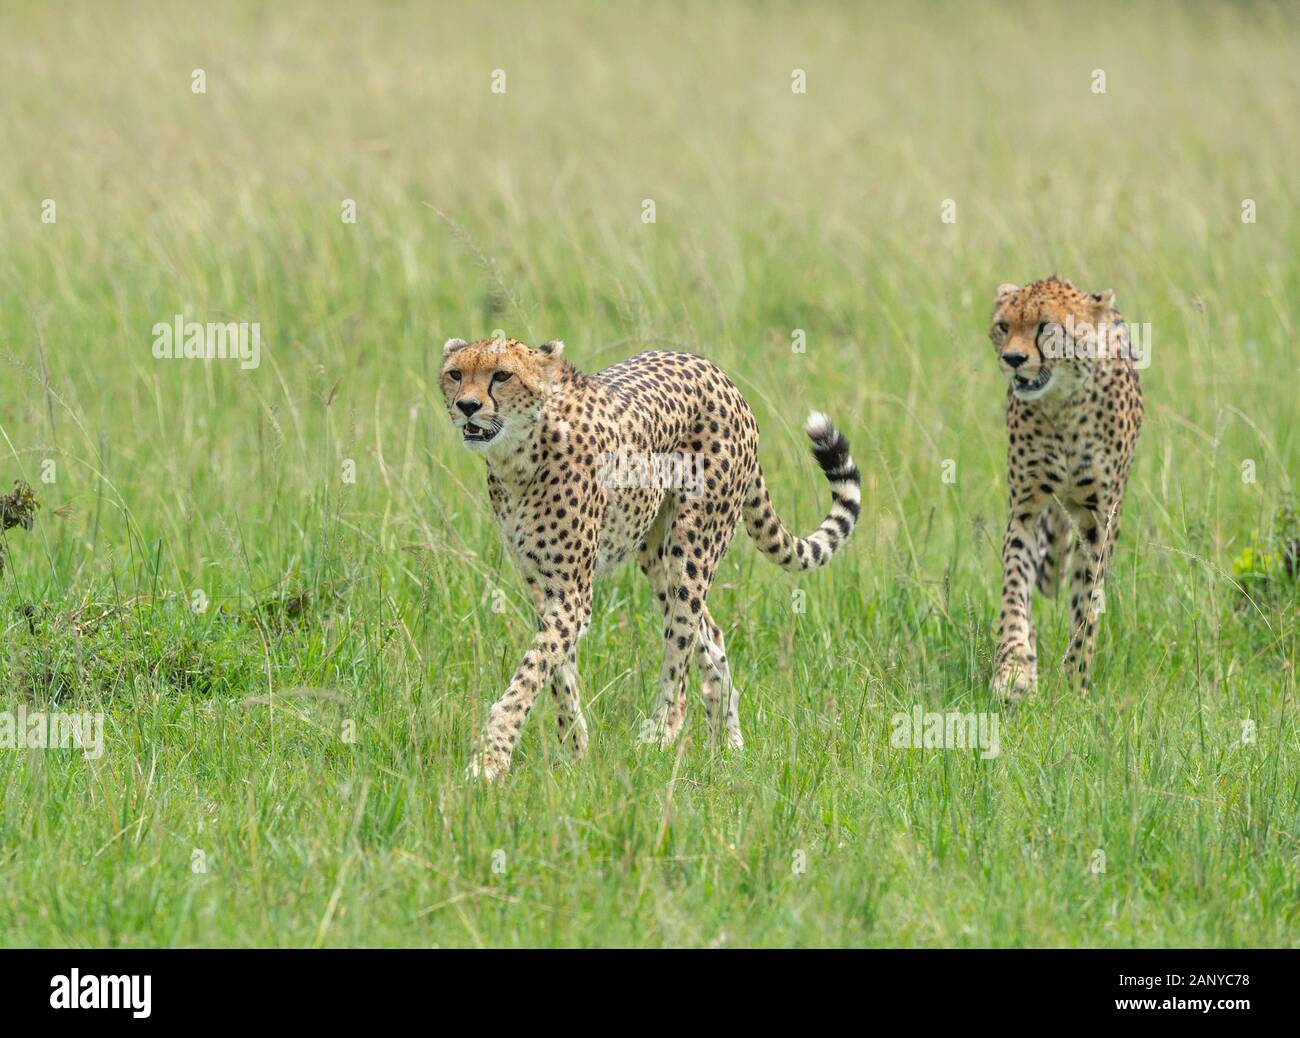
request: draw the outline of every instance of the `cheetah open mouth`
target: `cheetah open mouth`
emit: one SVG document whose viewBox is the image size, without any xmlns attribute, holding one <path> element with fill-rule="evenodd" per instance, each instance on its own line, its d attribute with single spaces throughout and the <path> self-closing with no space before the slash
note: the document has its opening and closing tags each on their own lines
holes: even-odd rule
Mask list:
<svg viewBox="0 0 1300 1038">
<path fill-rule="evenodd" d="M 1034 394 L 1044 389 L 1050 381 L 1052 376 L 1051 371 L 1045 368 L 1041 368 L 1036 378 L 1030 380 L 1018 375 L 1014 377 L 1013 385 L 1014 391 L 1018 394 Z"/>
<path fill-rule="evenodd" d="M 463 443 L 484 444 L 492 441 L 500 432 L 501 426 L 495 423 L 487 428 L 477 426 L 468 422 L 462 429 Z"/>
</svg>

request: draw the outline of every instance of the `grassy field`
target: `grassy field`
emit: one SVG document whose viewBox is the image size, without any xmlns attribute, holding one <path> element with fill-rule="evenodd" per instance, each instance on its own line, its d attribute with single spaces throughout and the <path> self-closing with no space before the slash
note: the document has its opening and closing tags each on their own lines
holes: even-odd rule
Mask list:
<svg viewBox="0 0 1300 1038">
<path fill-rule="evenodd" d="M 1300 9 L 1293 5 L 586 5 L 72 4 L 10 3 L 0 47 L 0 492 L 25 479 L 42 500 L 32 530 L 8 530 L 0 589 L 0 709 L 103 712 L 104 754 L 0 748 L 0 942 L 8 945 L 531 946 L 1295 945 L 1300 942 L 1300 750 L 1296 735 L 1300 597 L 1280 561 L 1300 448 L 1298 378 Z M 709 600 L 726 631 L 748 744 L 743 754 L 710 753 L 693 679 L 688 744 L 667 755 L 636 740 L 656 693 L 659 618 L 647 585 L 632 568 L 602 586 L 579 660 L 593 744 L 585 762 L 563 759 L 548 698 L 533 715 L 507 783 L 485 790 L 463 780 L 471 741 L 530 638 L 529 608 L 488 514 L 481 464 L 453 437 L 435 382 L 441 342 L 500 330 L 535 344 L 557 336 L 589 371 L 655 345 L 704 353 L 731 373 L 759 415 L 763 464 L 779 511 L 805 533 L 824 516 L 829 497 L 799 429 L 809 406 L 827 410 L 846 430 L 863 471 L 863 522 L 833 567 L 797 581 L 764 561 L 741 534 Z M 1004 391 L 985 332 L 995 286 L 1054 273 L 1115 292 L 1127 319 L 1152 326 L 1147 412 L 1103 619 L 1092 696 L 1080 701 L 1052 671 L 1068 640 L 1066 602 L 1037 602 L 1044 685 L 1037 701 L 1009 711 L 988 700 L 1005 487 Z M 260 324 L 261 365 L 154 359 L 151 328 L 174 317 Z M 1001 753 L 891 748 L 892 716 L 922 708 L 1000 713 Z"/>
</svg>

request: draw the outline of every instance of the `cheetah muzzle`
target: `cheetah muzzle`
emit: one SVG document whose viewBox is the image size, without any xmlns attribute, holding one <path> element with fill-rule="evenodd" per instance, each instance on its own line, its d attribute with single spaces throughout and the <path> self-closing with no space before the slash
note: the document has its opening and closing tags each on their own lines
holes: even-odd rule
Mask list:
<svg viewBox="0 0 1300 1038">
<path fill-rule="evenodd" d="M 1019 375 L 1015 376 L 1012 388 L 1014 393 L 1022 399 L 1033 399 L 1046 388 L 1052 377 L 1052 371 L 1044 366 L 1035 378 L 1031 380 Z"/>
<path fill-rule="evenodd" d="M 480 425 L 468 420 L 462 427 L 462 442 L 467 446 L 490 444 L 501 430 L 501 426 L 494 423 L 486 425 Z"/>
</svg>

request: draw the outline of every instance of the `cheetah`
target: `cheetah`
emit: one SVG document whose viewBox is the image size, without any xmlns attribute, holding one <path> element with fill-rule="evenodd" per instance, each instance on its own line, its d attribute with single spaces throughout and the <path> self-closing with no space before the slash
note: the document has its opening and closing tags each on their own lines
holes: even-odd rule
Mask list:
<svg viewBox="0 0 1300 1038">
<path fill-rule="evenodd" d="M 1070 571 L 1071 639 L 1062 666 L 1070 681 L 1086 692 L 1098 618 L 1104 602 L 1101 591 L 1119 528 L 1122 501 L 1142 421 L 1143 401 L 1127 328 L 1110 289 L 1089 294 L 1054 276 L 1022 288 L 1010 283 L 998 287 L 989 333 L 1009 386 L 1007 398 L 1009 516 L 1002 549 L 1003 581 L 993 692 L 1009 702 L 1034 694 L 1037 686 L 1037 647 L 1030 611 L 1033 585 L 1046 595 L 1055 595 L 1065 573 Z"/>
<path fill-rule="evenodd" d="M 793 536 L 773 509 L 757 456 L 758 431 L 754 415 L 737 386 L 710 360 L 686 352 L 649 351 L 587 375 L 563 357 L 563 343 L 555 340 L 533 348 L 515 340 L 447 340 L 439 381 L 448 413 L 464 447 L 485 459 L 489 503 L 533 601 L 537 630 L 502 697 L 491 707 L 481 741 L 471 757 L 470 774 L 490 781 L 504 773 L 539 692 L 550 683 L 561 743 L 578 758 L 589 740 L 579 695 L 575 648 L 591 622 L 593 584 L 633 555 L 654 590 L 663 622 L 663 656 L 651 731 L 662 747 L 675 743 L 687 713 L 685 688 L 692 651 L 698 663 L 710 742 L 724 729 L 728 748 L 744 746 L 738 716 L 739 693 L 732 681 L 722 630 L 705 605 L 710 586 L 741 518 L 762 554 L 790 572 L 813 569 L 827 564 L 852 534 L 860 512 L 860 477 L 844 437 L 825 416 L 813 411 L 805 426 L 817 461 L 831 485 L 831 510 L 813 534 Z"/>
</svg>

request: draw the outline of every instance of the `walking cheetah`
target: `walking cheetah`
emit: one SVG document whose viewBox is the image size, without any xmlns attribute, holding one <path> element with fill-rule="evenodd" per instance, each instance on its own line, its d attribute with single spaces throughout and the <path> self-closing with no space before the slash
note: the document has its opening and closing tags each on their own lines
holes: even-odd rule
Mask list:
<svg viewBox="0 0 1300 1038">
<path fill-rule="evenodd" d="M 645 352 L 594 374 L 583 374 L 562 357 L 563 343 L 550 342 L 533 349 L 515 340 L 449 340 L 444 346 L 440 384 L 449 414 L 465 447 L 484 456 L 491 507 L 533 598 L 538 630 L 502 697 L 492 707 L 470 773 L 491 780 L 506 770 L 538 692 L 550 682 L 561 740 L 578 756 L 587 748 L 587 729 L 579 701 L 575 650 L 591 619 L 593 582 L 634 554 L 657 595 L 663 621 L 663 660 L 653 720 L 655 732 L 665 747 L 675 742 L 685 719 L 685 687 L 692 650 L 698 662 L 711 739 L 724 727 L 729 747 L 743 745 L 738 716 L 739 694 L 732 681 L 721 629 L 706 607 L 707 593 L 741 517 L 761 552 L 787 570 L 800 571 L 824 566 L 852 534 L 860 510 L 860 477 L 846 441 L 825 416 L 814 412 L 805 424 L 815 457 L 831 484 L 832 508 L 815 532 L 804 538 L 793 536 L 774 512 L 757 458 L 758 434 L 755 418 L 737 387 L 711 361 L 685 352 Z"/>
<path fill-rule="evenodd" d="M 1007 413 L 1009 516 L 1002 550 L 1003 587 L 993 690 L 1008 701 L 1035 693 L 1037 681 L 1036 638 L 1031 619 L 1032 586 L 1054 595 L 1064 571 L 1071 571 L 1072 635 L 1063 665 L 1068 677 L 1086 689 L 1104 578 L 1119 528 L 1121 505 L 1142 420 L 1143 403 L 1126 324 L 1114 304 L 1113 290 L 1089 294 L 1054 276 L 1022 288 L 1008 283 L 998 288 L 990 331 L 1002 372 L 1009 381 Z M 1077 527 L 1072 556 L 1069 541 L 1072 523 Z"/>
</svg>

